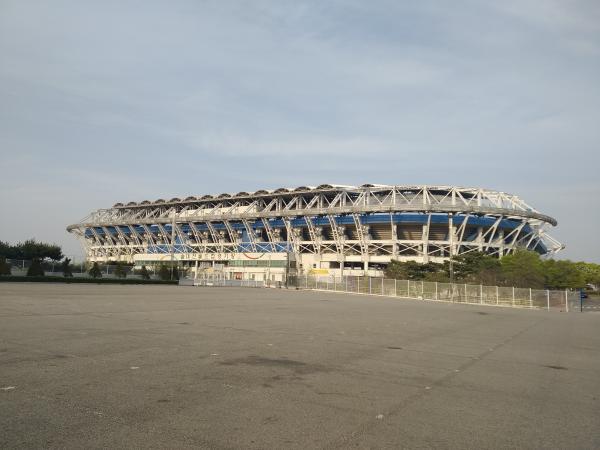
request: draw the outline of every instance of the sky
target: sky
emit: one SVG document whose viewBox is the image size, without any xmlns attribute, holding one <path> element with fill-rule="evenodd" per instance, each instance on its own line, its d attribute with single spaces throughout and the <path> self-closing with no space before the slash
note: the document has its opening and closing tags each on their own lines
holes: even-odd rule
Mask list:
<svg viewBox="0 0 600 450">
<path fill-rule="evenodd" d="M 540 211 L 559 220 L 551 234 L 567 246 L 557 257 L 600 262 L 600 2 L 595 0 L 409 1 L 122 1 L 0 1 L 0 241 L 18 242 L 32 237 L 62 245 L 64 253 L 81 257 L 80 243 L 64 229 L 94 210 L 122 202 L 320 184 L 435 184 L 482 187 L 515 194 Z"/>
</svg>

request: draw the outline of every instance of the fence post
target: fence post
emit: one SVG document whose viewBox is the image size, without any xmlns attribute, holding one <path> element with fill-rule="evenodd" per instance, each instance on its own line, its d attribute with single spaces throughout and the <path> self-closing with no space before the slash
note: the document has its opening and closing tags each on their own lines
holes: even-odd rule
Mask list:
<svg viewBox="0 0 600 450">
<path fill-rule="evenodd" d="M 394 296 L 397 297 L 397 279 L 394 279 Z"/>
<path fill-rule="evenodd" d="M 435 282 L 435 292 L 434 299 L 437 300 L 438 300 L 438 282 Z"/>
<path fill-rule="evenodd" d="M 381 281 L 381 295 L 384 295 L 384 279 L 382 276 Z"/>
<path fill-rule="evenodd" d="M 361 276 L 357 277 L 357 293 L 360 293 L 360 277 Z"/>
<path fill-rule="evenodd" d="M 372 294 L 372 277 L 369 276 L 368 278 L 369 280 L 369 294 Z"/>
<path fill-rule="evenodd" d="M 566 312 L 569 312 L 568 297 L 568 291 L 569 290 L 565 289 L 565 304 Z"/>
<path fill-rule="evenodd" d="M 481 283 L 480 286 L 480 304 L 483 304 L 483 287 Z"/>
<path fill-rule="evenodd" d="M 407 280 L 407 296 L 408 298 L 412 297 L 410 295 L 410 280 Z"/>
<path fill-rule="evenodd" d="M 514 308 L 515 304 L 515 288 L 513 285 L 512 290 L 512 305 Z"/>
<path fill-rule="evenodd" d="M 530 308 L 534 307 L 533 306 L 532 301 L 532 290 L 530 287 L 529 292 L 529 298 Z"/>
<path fill-rule="evenodd" d="M 547 290 L 547 310 L 550 310 L 550 299 L 549 290 Z"/>
<path fill-rule="evenodd" d="M 345 292 L 348 292 L 348 276 L 346 276 L 345 279 Z"/>
</svg>

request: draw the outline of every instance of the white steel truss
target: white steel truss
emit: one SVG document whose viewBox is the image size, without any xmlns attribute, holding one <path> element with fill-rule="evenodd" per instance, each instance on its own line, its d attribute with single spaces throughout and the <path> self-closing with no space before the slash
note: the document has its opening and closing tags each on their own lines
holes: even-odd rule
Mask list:
<svg viewBox="0 0 600 450">
<path fill-rule="evenodd" d="M 565 247 L 547 233 L 548 227 L 556 225 L 556 220 L 539 212 L 515 195 L 478 188 L 465 188 L 449 186 L 393 186 L 369 184 L 357 187 L 351 186 L 325 185 L 249 193 L 210 195 L 180 199 L 118 203 L 111 208 L 94 211 L 80 222 L 66 228 L 81 240 L 88 257 L 110 259 L 147 253 L 149 248 L 169 248 L 173 251 L 191 253 L 235 252 L 243 245 L 253 251 L 282 251 L 279 245 L 286 242 L 295 253 L 325 254 L 397 257 L 426 261 L 432 258 L 442 258 L 481 250 L 498 257 L 523 247 L 537 250 L 551 255 Z M 266 237 L 264 245 L 258 246 L 262 229 Z M 378 221 L 380 216 L 387 216 L 386 222 Z M 242 242 L 243 231 L 247 237 L 247 243 Z"/>
</svg>

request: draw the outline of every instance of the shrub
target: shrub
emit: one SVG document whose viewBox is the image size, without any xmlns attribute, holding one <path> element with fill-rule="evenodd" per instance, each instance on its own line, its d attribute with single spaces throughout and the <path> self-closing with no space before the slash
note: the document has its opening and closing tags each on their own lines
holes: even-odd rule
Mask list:
<svg viewBox="0 0 600 450">
<path fill-rule="evenodd" d="M 170 280 L 171 278 L 171 270 L 164 264 L 159 267 L 158 275 L 161 280 Z"/>
<path fill-rule="evenodd" d="M 114 272 L 116 277 L 118 278 L 122 278 L 122 279 L 127 277 L 127 273 L 122 263 L 118 262 L 116 265 L 115 272 Z"/>
<path fill-rule="evenodd" d="M 73 275 L 71 265 L 71 259 L 66 257 L 65 258 L 61 264 L 61 269 L 63 273 L 63 276 L 67 278 L 69 277 L 73 277 Z"/>
<path fill-rule="evenodd" d="M 160 266 L 159 270 L 158 275 L 161 280 L 178 280 L 179 278 L 179 272 L 177 267 L 176 266 L 172 266 L 170 267 L 163 264 L 163 265 Z"/>
<path fill-rule="evenodd" d="M 11 275 L 11 266 L 10 264 L 6 262 L 6 258 L 2 257 L 0 257 L 0 275 Z"/>
<path fill-rule="evenodd" d="M 41 262 L 42 261 L 38 258 L 33 258 L 30 267 L 28 268 L 27 275 L 28 277 L 43 276 L 45 275 Z"/>
<path fill-rule="evenodd" d="M 93 279 L 100 278 L 102 277 L 102 273 L 99 266 L 97 262 L 94 262 L 88 273 Z"/>
<path fill-rule="evenodd" d="M 141 278 L 144 280 L 149 280 L 150 278 L 150 274 L 145 265 L 141 268 L 140 272 Z"/>
</svg>

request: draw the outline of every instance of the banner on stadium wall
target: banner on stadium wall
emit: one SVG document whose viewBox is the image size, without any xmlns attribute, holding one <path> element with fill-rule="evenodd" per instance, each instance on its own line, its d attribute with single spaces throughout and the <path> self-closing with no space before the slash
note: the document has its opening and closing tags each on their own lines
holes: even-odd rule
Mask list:
<svg viewBox="0 0 600 450">
<path fill-rule="evenodd" d="M 312 269 L 309 271 L 309 275 L 329 275 L 329 269 Z"/>
</svg>

